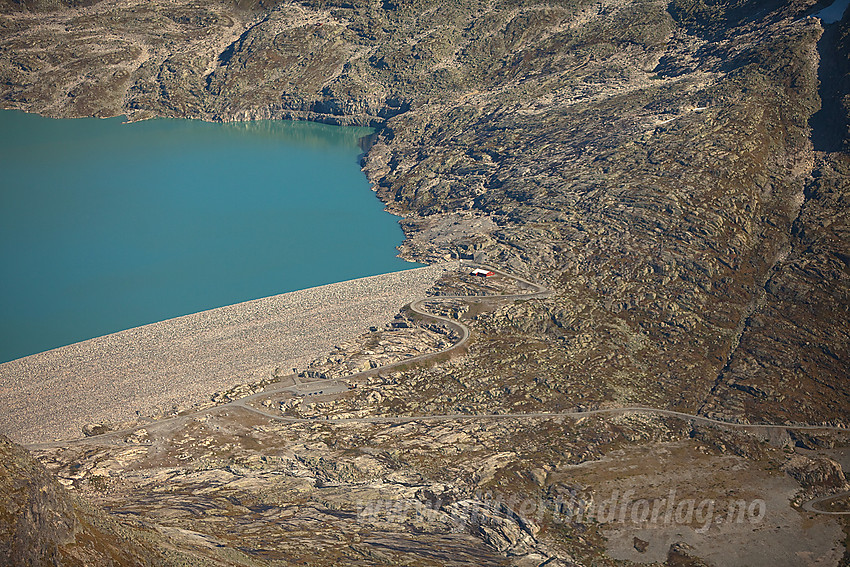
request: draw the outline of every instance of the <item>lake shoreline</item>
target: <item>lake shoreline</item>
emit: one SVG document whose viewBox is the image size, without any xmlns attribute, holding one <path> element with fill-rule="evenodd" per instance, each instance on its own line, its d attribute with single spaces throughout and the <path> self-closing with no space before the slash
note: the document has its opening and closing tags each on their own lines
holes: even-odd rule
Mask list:
<svg viewBox="0 0 850 567">
<path fill-rule="evenodd" d="M 192 120 L 162 119 L 130 125 L 96 119 L 58 120 L 11 111 L 0 111 L 0 167 L 4 173 L 3 207 L 0 211 L 0 256 L 5 266 L 0 288 L 0 363 L 114 332 L 238 302 L 411 267 L 396 255 L 404 236 L 396 218 L 385 210 L 359 167 L 362 139 L 371 129 L 276 122 L 213 124 Z"/>
</svg>

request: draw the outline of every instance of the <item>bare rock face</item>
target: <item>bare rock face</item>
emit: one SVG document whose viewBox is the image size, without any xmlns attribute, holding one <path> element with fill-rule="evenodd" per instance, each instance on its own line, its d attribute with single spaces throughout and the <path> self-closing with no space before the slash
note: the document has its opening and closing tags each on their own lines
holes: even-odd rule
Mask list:
<svg viewBox="0 0 850 567">
<path fill-rule="evenodd" d="M 69 566 L 107 567 L 113 565 L 147 565 L 153 567 L 197 564 L 194 556 L 169 549 L 169 543 L 155 531 L 144 531 L 123 526 L 109 518 L 104 512 L 71 495 L 43 465 L 34 459 L 30 453 L 0 434 L 0 564 L 11 567 Z"/>
<path fill-rule="evenodd" d="M 0 434 L 0 565 L 54 565 L 60 562 L 60 547 L 74 542 L 79 525 L 74 507 L 69 497 L 53 476 L 24 449 Z"/>
<path fill-rule="evenodd" d="M 795 455 L 782 467 L 785 472 L 799 482 L 802 489 L 801 493 L 797 495 L 796 500 L 800 502 L 822 495 L 848 490 L 850 487 L 840 464 L 831 459 L 821 456 L 809 457 L 801 455 Z"/>
<path fill-rule="evenodd" d="M 724 370 L 705 409 L 721 415 L 748 415 L 775 422 L 798 421 L 846 424 L 850 392 L 846 389 L 846 371 L 850 347 L 850 332 L 844 324 L 850 315 L 850 271 L 850 243 L 845 236 L 850 218 L 844 205 L 850 197 L 850 161 L 844 154 L 821 159 L 812 180 L 806 187 L 806 201 L 792 228 L 791 238 L 780 260 L 772 269 L 761 293 L 759 304 L 747 320 L 737 349 Z"/>
<path fill-rule="evenodd" d="M 670 547 L 665 565 L 672 567 L 712 567 L 711 564 L 695 556 L 693 548 L 687 544 L 683 543 L 676 543 Z"/>
<path fill-rule="evenodd" d="M 101 423 L 97 423 L 95 424 L 87 424 L 82 427 L 82 433 L 86 436 L 93 436 L 100 435 L 109 431 L 110 429 L 109 425 Z"/>
</svg>

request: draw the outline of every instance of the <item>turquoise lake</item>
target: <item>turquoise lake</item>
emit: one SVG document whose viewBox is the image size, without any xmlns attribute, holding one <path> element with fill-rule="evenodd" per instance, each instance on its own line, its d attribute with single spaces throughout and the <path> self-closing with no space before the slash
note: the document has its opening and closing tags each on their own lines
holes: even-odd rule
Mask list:
<svg viewBox="0 0 850 567">
<path fill-rule="evenodd" d="M 359 168 L 359 139 L 372 131 L 361 128 L 342 128 L 309 123 L 267 122 L 226 124 L 160 119 L 123 125 L 122 118 L 57 120 L 11 111 L 0 111 L 0 322 L 0 362 L 144 324 L 243 301 L 329 283 L 418 266 L 394 257 L 403 236 L 395 217 L 385 212 Z"/>
</svg>

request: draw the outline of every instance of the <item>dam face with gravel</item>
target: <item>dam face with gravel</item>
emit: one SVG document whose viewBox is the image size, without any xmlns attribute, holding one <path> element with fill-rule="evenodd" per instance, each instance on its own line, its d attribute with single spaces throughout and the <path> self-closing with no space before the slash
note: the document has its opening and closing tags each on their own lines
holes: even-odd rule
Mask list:
<svg viewBox="0 0 850 567">
<path fill-rule="evenodd" d="M 274 369 L 300 367 L 366 327 L 385 323 L 406 303 L 421 297 L 442 271 L 438 268 L 403 270 L 417 266 L 395 256 L 403 235 L 396 218 L 385 211 L 359 167 L 360 139 L 372 130 L 280 121 L 220 124 L 162 118 L 123 125 L 120 118 L 59 120 L 13 111 L 0 111 L 0 165 L 5 183 L 0 214 L 0 388 L 0 430 L 17 441 L 29 442 L 80 437 L 82 425 L 100 422 L 119 423 L 208 402 L 212 392 L 269 378 Z"/>
<path fill-rule="evenodd" d="M 423 297 L 445 270 L 446 266 L 431 266 L 337 283 L 236 304 L 123 331 L 0 364 L 0 432 L 23 444 L 81 437 L 82 426 L 92 423 L 120 423 L 175 407 L 186 408 L 208 402 L 212 393 L 237 385 L 268 379 L 278 366 L 288 370 L 304 367 L 308 362 L 330 350 L 335 344 L 373 326 L 390 321 L 402 305 Z"/>
</svg>

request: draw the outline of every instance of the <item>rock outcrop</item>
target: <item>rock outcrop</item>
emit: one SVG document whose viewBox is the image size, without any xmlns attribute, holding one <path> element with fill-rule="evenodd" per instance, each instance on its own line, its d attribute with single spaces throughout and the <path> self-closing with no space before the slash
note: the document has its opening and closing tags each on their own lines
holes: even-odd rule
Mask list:
<svg viewBox="0 0 850 567">
<path fill-rule="evenodd" d="M 0 564 L 11 567 L 72 566 L 146 565 L 167 567 L 185 559 L 192 565 L 192 558 L 181 553 L 165 552 L 169 543 L 154 534 L 121 526 L 107 517 L 104 512 L 90 506 L 69 493 L 57 480 L 54 474 L 50 473 L 23 448 L 0 434 Z"/>
<path fill-rule="evenodd" d="M 59 547 L 74 543 L 76 534 L 80 527 L 72 501 L 53 476 L 24 449 L 8 440 L 5 436 L 0 436 L 0 515 L 0 562 L 4 565 L 52 565 L 58 563 L 60 558 Z"/>
</svg>

